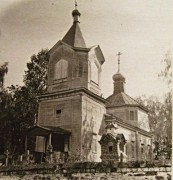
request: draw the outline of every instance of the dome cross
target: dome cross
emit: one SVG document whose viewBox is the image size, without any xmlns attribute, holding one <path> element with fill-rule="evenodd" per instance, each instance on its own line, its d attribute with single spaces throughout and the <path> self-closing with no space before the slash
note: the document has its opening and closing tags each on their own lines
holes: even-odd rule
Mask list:
<svg viewBox="0 0 173 180">
<path fill-rule="evenodd" d="M 119 51 L 117 55 L 118 57 L 118 72 L 120 72 L 120 56 L 123 54 L 120 52 Z"/>
<path fill-rule="evenodd" d="M 77 6 L 77 1 L 75 0 L 75 8 L 77 11 L 77 8 L 78 4 Z"/>
</svg>

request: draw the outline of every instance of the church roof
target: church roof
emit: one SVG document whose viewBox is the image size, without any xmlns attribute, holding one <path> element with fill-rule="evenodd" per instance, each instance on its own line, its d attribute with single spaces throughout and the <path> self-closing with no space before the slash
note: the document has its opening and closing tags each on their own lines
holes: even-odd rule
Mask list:
<svg viewBox="0 0 173 180">
<path fill-rule="evenodd" d="M 110 133 L 106 133 L 108 134 L 103 134 L 99 142 L 100 143 L 104 142 L 108 137 L 112 137 L 110 138 L 115 140 L 115 141 L 124 139 L 126 142 L 125 136 L 124 138 L 124 134 L 120 133 L 119 133 L 115 135 L 114 135 Z M 108 140 L 107 142 L 109 142 Z"/>
<path fill-rule="evenodd" d="M 64 42 L 73 47 L 77 47 L 86 48 L 85 40 L 84 39 L 82 33 L 80 29 L 79 23 L 73 23 L 73 24 L 62 40 Z"/>
<path fill-rule="evenodd" d="M 141 105 L 135 100 L 125 93 L 123 92 L 121 92 L 117 94 L 114 94 L 110 96 L 106 99 L 107 103 L 106 101 L 106 107 L 114 107 L 129 106 L 136 106 L 142 109 L 147 112 L 148 110 L 144 107 Z"/>
<path fill-rule="evenodd" d="M 28 132 L 26 133 L 33 135 L 48 135 L 50 133 L 64 134 L 68 135 L 72 132 L 66 130 L 59 127 L 49 126 L 43 126 L 37 125 L 33 127 L 32 127 L 26 131 Z"/>
<path fill-rule="evenodd" d="M 126 128 L 133 131 L 137 131 L 144 135 L 151 136 L 152 134 L 152 133 L 142 129 L 137 126 L 131 124 L 116 116 L 112 114 L 105 114 L 105 117 L 103 121 L 108 122 L 112 122 L 117 123 L 118 127 L 120 126 L 124 128 Z M 99 133 L 102 134 L 104 133 L 103 129 L 101 129 Z M 125 133 L 124 136 L 126 136 Z"/>
</svg>

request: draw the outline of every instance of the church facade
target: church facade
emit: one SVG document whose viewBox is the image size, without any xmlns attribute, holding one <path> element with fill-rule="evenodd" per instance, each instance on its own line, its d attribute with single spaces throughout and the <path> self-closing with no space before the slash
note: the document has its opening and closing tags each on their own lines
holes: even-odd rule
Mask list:
<svg viewBox="0 0 173 180">
<path fill-rule="evenodd" d="M 45 152 L 51 147 L 54 153 L 58 153 L 65 154 L 69 156 L 75 155 L 79 157 L 81 161 L 101 161 L 101 150 L 100 141 L 103 135 L 107 134 L 105 127 L 111 123 L 116 123 L 118 128 L 115 130 L 123 133 L 125 147 L 123 150 L 127 155 L 129 161 L 142 160 L 143 155 L 151 149 L 151 137 L 147 114 L 147 110 L 126 94 L 124 92 L 124 87 L 125 79 L 119 72 L 113 76 L 114 84 L 114 93 L 106 99 L 102 97 L 100 88 L 101 80 L 102 65 L 105 61 L 104 57 L 100 48 L 98 45 L 88 48 L 85 43 L 80 27 L 80 23 L 79 19 L 81 15 L 76 6 L 72 13 L 73 19 L 73 24 L 63 39 L 57 42 L 49 51 L 48 80 L 48 88 L 47 93 L 39 97 L 38 125 L 29 130 L 29 133 L 36 136 L 36 147 L 35 151 L 41 153 Z"/>
<path fill-rule="evenodd" d="M 153 158 L 152 151 L 153 153 L 152 139 L 152 135 L 150 132 L 149 122 L 148 115 L 148 111 L 145 107 L 141 106 L 138 102 L 125 93 L 125 77 L 120 73 L 120 69 L 118 67 L 118 71 L 114 76 L 113 74 L 114 87 L 113 94 L 108 97 L 106 103 L 106 113 L 104 121 L 105 125 L 106 126 L 111 123 L 115 123 L 117 124 L 117 128 L 115 133 L 113 132 L 112 134 L 123 134 L 126 140 L 126 143 L 124 147 L 123 151 L 127 156 L 126 161 L 151 161 Z"/>
</svg>

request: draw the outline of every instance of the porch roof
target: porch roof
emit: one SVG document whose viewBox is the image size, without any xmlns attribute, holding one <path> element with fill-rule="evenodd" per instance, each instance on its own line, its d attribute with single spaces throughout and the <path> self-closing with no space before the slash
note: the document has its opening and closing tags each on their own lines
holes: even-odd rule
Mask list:
<svg viewBox="0 0 173 180">
<path fill-rule="evenodd" d="M 59 127 L 45 126 L 43 126 L 37 125 L 27 130 L 27 134 L 33 136 L 41 136 L 50 135 L 48 134 L 53 133 L 65 135 L 70 135 L 71 133 L 71 132 L 66 130 Z"/>
</svg>

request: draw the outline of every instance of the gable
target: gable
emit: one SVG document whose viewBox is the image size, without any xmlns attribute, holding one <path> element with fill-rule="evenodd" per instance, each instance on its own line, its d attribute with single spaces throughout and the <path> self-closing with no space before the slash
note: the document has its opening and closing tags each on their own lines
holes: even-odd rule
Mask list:
<svg viewBox="0 0 173 180">
<path fill-rule="evenodd" d="M 94 54 L 99 62 L 100 66 L 101 65 L 105 62 L 105 58 L 104 58 L 103 54 L 99 45 L 94 45 L 96 46 L 92 46 L 90 49 L 89 54 Z"/>
</svg>

